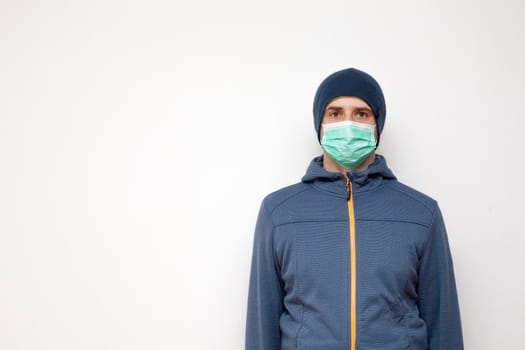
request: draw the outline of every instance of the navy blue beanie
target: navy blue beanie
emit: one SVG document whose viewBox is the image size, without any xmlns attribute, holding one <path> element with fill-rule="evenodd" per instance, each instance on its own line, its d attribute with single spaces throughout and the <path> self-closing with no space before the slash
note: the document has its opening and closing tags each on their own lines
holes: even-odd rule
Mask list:
<svg viewBox="0 0 525 350">
<path fill-rule="evenodd" d="M 367 73 L 354 68 L 348 68 L 334 73 L 327 77 L 320 85 L 317 90 L 314 100 L 313 108 L 314 122 L 318 138 L 320 142 L 320 129 L 325 109 L 329 102 L 335 98 L 343 96 L 352 96 L 360 98 L 366 102 L 372 110 L 376 119 L 378 138 L 377 143 L 379 143 L 379 137 L 383 129 L 386 113 L 386 109 L 385 100 L 381 88 L 375 79 Z"/>
</svg>

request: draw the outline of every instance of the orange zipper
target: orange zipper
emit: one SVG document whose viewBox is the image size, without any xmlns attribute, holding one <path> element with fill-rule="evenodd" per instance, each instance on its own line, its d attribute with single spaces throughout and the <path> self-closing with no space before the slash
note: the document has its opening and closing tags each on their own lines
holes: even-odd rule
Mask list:
<svg viewBox="0 0 525 350">
<path fill-rule="evenodd" d="M 355 227 L 354 206 L 352 196 L 352 183 L 348 175 L 344 173 L 343 175 L 346 181 L 347 197 L 350 239 L 350 325 L 350 350 L 356 350 L 356 250 Z"/>
</svg>

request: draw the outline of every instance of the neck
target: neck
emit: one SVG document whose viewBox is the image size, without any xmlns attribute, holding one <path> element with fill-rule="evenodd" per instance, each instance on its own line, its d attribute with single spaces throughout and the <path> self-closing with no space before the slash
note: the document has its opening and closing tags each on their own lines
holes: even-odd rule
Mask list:
<svg viewBox="0 0 525 350">
<path fill-rule="evenodd" d="M 375 151 L 372 152 L 361 164 L 356 167 L 352 168 L 346 168 L 336 162 L 323 150 L 323 168 L 328 171 L 331 172 L 347 173 L 348 171 L 352 172 L 356 172 L 361 171 L 367 169 L 370 164 L 372 164 L 375 158 Z"/>
</svg>

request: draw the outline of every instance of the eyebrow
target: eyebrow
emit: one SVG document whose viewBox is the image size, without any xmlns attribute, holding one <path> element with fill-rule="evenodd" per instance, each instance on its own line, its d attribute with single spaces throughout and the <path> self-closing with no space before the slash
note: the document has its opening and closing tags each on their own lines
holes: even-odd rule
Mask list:
<svg viewBox="0 0 525 350">
<path fill-rule="evenodd" d="M 355 109 L 360 111 L 364 110 L 366 111 L 373 112 L 371 108 L 363 106 L 361 107 L 356 107 Z M 329 106 L 326 108 L 326 112 L 327 111 L 331 109 L 340 110 L 345 108 L 338 106 Z"/>
</svg>

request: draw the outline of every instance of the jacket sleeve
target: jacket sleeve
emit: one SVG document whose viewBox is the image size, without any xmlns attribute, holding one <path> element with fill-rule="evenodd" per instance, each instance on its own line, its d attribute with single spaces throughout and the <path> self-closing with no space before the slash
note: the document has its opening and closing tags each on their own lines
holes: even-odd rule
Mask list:
<svg viewBox="0 0 525 350">
<path fill-rule="evenodd" d="M 418 294 L 418 304 L 420 315 L 427 325 L 428 337 L 428 350 L 463 350 L 461 322 L 455 281 L 452 260 L 446 230 L 440 209 L 437 205 L 434 214 L 433 221 L 429 230 L 429 235 L 420 255 Z"/>
<path fill-rule="evenodd" d="M 280 316 L 283 310 L 283 300 L 284 294 L 278 265 L 273 246 L 273 224 L 263 202 L 259 212 L 254 236 L 248 299 L 245 350 L 281 350 L 280 339 Z"/>
</svg>

